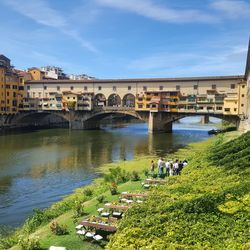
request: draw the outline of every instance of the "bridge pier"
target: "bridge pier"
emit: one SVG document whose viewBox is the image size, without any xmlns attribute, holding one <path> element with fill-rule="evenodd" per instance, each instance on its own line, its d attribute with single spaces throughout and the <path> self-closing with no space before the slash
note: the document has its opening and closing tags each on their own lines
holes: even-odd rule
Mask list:
<svg viewBox="0 0 250 250">
<path fill-rule="evenodd" d="M 166 123 L 163 118 L 163 114 L 159 112 L 150 112 L 149 116 L 148 125 L 148 129 L 149 133 L 153 133 L 168 132 L 172 132 L 172 121 L 170 121 Z"/>
<path fill-rule="evenodd" d="M 203 116 L 202 116 L 201 120 L 201 124 L 208 124 L 209 122 L 209 115 L 205 115 Z"/>
</svg>

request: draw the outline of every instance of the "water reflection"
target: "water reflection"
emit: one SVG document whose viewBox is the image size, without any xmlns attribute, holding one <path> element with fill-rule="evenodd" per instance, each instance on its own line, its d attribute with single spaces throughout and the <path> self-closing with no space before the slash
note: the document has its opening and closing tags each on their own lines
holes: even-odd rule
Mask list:
<svg viewBox="0 0 250 250">
<path fill-rule="evenodd" d="M 174 150 L 194 141 L 199 141 L 208 138 L 207 130 L 211 128 L 206 126 L 205 130 L 197 130 L 192 127 L 183 129 L 184 126 L 176 125 L 173 134 L 164 134 L 152 135 L 147 133 L 147 128 L 146 124 L 131 124 L 120 128 L 105 127 L 105 130 L 99 131 L 70 131 L 66 129 L 59 129 L 35 131 L 30 133 L 5 135 L 0 137 L 0 224 L 18 225 L 30 214 L 33 208 L 38 207 L 42 208 L 48 206 L 53 202 L 59 200 L 63 196 L 72 192 L 74 188 L 90 183 L 97 175 L 97 168 L 102 164 L 115 161 L 124 160 L 129 160 L 139 156 L 152 154 L 165 155 Z"/>
</svg>

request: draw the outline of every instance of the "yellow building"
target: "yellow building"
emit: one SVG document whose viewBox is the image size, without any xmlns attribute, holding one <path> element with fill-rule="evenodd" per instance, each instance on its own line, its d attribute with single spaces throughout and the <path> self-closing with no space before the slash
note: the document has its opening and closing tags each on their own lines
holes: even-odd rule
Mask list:
<svg viewBox="0 0 250 250">
<path fill-rule="evenodd" d="M 27 98 L 27 94 L 24 90 L 24 85 L 26 81 L 31 80 L 32 80 L 31 74 L 25 71 L 19 70 L 15 70 L 15 71 L 19 78 L 18 99 L 18 107 L 19 111 L 23 110 L 24 106 L 24 98 Z"/>
<path fill-rule="evenodd" d="M 13 68 L 10 63 L 10 59 L 9 59 L 3 55 L 0 55 L 0 99 L 0 114 L 14 114 L 19 111 L 18 110 L 18 105 L 21 100 L 22 92 L 20 96 L 19 95 L 19 86 L 20 84 L 18 75 Z M 21 93 L 23 90 L 21 87 L 20 89 Z"/>
<path fill-rule="evenodd" d="M 28 73 L 32 74 L 31 75 L 31 80 L 40 80 L 44 79 L 45 75 L 45 72 L 39 69 L 40 68 L 33 67 L 28 69 Z"/>
</svg>

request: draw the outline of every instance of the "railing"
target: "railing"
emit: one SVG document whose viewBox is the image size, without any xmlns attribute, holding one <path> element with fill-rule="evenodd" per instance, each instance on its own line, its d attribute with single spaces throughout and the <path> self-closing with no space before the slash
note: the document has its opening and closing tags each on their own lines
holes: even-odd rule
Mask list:
<svg viewBox="0 0 250 250">
<path fill-rule="evenodd" d="M 95 107 L 94 106 L 93 111 L 99 112 L 104 111 L 134 111 L 135 109 L 135 107 L 113 107 L 107 106 L 109 107 Z"/>
</svg>

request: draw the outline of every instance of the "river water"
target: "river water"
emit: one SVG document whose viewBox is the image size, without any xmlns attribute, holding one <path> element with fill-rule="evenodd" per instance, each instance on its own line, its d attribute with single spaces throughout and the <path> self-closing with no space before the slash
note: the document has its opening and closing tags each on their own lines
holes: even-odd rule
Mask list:
<svg viewBox="0 0 250 250">
<path fill-rule="evenodd" d="M 183 123 L 174 125 L 174 130 L 172 134 L 163 134 L 149 135 L 147 131 L 147 125 L 141 123 L 137 124 L 123 124 L 119 127 L 107 126 L 103 130 L 95 131 L 71 131 L 67 129 L 57 129 L 43 130 L 30 132 L 14 133 L 6 135 L 0 135 L 0 224 L 10 225 L 15 227 L 21 224 L 34 208 L 43 208 L 47 207 L 54 202 L 59 200 L 64 196 L 71 193 L 75 188 L 89 184 L 97 176 L 98 168 L 101 164 L 122 160 L 129 160 L 141 156 L 153 154 L 164 156 L 169 152 L 176 150 L 192 142 L 206 140 L 209 136 L 207 130 L 214 128 L 210 126 L 192 125 Z"/>
</svg>

